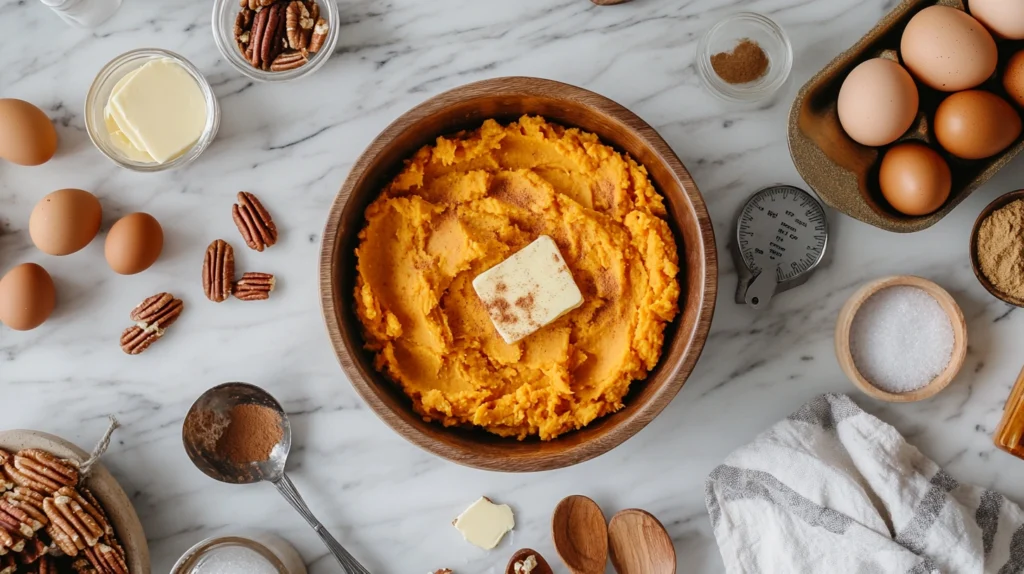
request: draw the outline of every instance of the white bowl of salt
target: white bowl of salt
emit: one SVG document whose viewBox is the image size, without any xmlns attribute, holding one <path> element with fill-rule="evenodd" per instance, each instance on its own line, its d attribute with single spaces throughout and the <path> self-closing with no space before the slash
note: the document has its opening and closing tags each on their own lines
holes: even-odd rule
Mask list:
<svg viewBox="0 0 1024 574">
<path fill-rule="evenodd" d="M 836 355 L 842 370 L 859 389 L 873 398 L 890 402 L 911 402 L 930 398 L 945 388 L 955 377 L 964 363 L 967 347 L 967 330 L 961 309 L 949 293 L 933 282 L 916 276 L 892 276 L 872 281 L 855 292 L 840 311 L 835 334 Z"/>
</svg>

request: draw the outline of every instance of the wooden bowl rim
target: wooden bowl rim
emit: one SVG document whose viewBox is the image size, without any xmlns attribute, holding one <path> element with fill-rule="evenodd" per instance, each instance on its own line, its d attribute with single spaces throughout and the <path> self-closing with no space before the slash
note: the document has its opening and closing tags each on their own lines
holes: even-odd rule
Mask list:
<svg viewBox="0 0 1024 574">
<path fill-rule="evenodd" d="M 95 465 L 85 482 L 102 505 L 110 520 L 127 555 L 126 560 L 130 574 L 151 574 L 150 554 L 147 539 L 142 525 L 131 501 L 116 479 L 100 462 Z M 89 458 L 89 453 L 70 441 L 46 432 L 24 429 L 0 430 L 0 447 L 10 452 L 28 448 L 38 448 L 61 458 L 72 458 L 82 462 Z"/>
<path fill-rule="evenodd" d="M 839 313 L 835 334 L 835 350 L 840 367 L 859 390 L 876 399 L 897 403 L 920 401 L 932 397 L 947 387 L 957 375 L 965 361 L 967 349 L 967 330 L 962 310 L 953 297 L 943 288 L 934 282 L 917 276 L 907 275 L 898 275 L 877 279 L 862 286 L 848 299 Z M 896 286 L 908 286 L 920 288 L 935 298 L 949 318 L 954 334 L 954 347 L 950 361 L 946 368 L 929 383 L 918 389 L 902 393 L 895 393 L 883 390 L 870 383 L 856 368 L 850 347 L 850 331 L 854 317 L 866 300 L 883 289 Z"/>
<path fill-rule="evenodd" d="M 703 255 L 702 271 L 686 279 L 700 285 L 697 318 L 690 333 L 676 332 L 674 337 L 685 337 L 684 348 L 677 364 L 662 366 L 668 369 L 665 383 L 641 406 L 622 419 L 599 440 L 580 443 L 556 452 L 516 453 L 516 460 L 520 473 L 553 470 L 587 461 L 611 450 L 636 434 L 667 407 L 693 371 L 705 345 L 713 317 L 718 287 L 717 251 L 713 227 L 705 202 L 690 174 L 673 150 L 654 128 L 634 113 L 611 99 L 583 88 L 548 79 L 509 76 L 469 83 L 431 97 L 400 116 L 371 141 L 353 165 L 331 205 L 322 236 L 319 268 L 321 307 L 331 344 L 345 374 L 362 399 L 384 423 L 408 441 L 426 451 L 458 464 L 485 470 L 510 472 L 504 457 L 474 452 L 437 440 L 414 426 L 400 413 L 392 419 L 385 415 L 395 412 L 382 397 L 384 393 L 360 367 L 360 363 L 353 355 L 362 349 L 349 349 L 342 336 L 336 341 L 331 331 L 342 333 L 345 329 L 333 300 L 337 287 L 334 273 L 336 236 L 356 184 L 364 175 L 380 148 L 407 129 L 452 105 L 484 97 L 507 96 L 514 97 L 535 96 L 553 99 L 550 90 L 557 89 L 559 98 L 568 104 L 587 107 L 634 135 L 652 149 L 679 184 L 696 222 L 698 242 L 685 245 Z M 351 362 L 353 367 L 346 366 L 344 358 Z M 480 93 L 482 89 L 490 90 L 485 96 Z"/>
<path fill-rule="evenodd" d="M 978 256 L 978 238 L 982 223 L 994 212 L 1017 200 L 1024 200 L 1024 189 L 1007 193 L 991 201 L 980 213 L 975 222 L 970 235 L 970 257 L 972 269 L 977 279 L 990 294 L 1004 302 L 1024 309 L 1024 299 L 1015 298 L 998 290 L 985 275 L 981 268 Z"/>
</svg>

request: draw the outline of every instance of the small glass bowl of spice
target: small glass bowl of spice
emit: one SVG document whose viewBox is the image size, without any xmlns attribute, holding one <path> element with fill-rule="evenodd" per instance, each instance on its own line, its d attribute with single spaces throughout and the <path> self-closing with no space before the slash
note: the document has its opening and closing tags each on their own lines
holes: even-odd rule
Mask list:
<svg viewBox="0 0 1024 574">
<path fill-rule="evenodd" d="M 967 330 L 961 309 L 949 293 L 933 282 L 914 276 L 893 276 L 870 282 L 855 292 L 840 311 L 835 333 L 835 350 L 840 367 L 852 382 L 863 392 L 874 398 L 889 402 L 911 402 L 930 398 L 945 388 L 955 377 L 964 363 L 967 347 Z"/>
<path fill-rule="evenodd" d="M 256 81 L 277 82 L 301 78 L 314 72 L 324 65 L 336 47 L 339 36 L 339 9 L 335 0 L 215 0 L 213 4 L 212 29 L 215 41 L 224 58 L 241 73 Z"/>
<path fill-rule="evenodd" d="M 970 250 L 973 271 L 981 284 L 994 296 L 1006 303 L 1024 308 L 1024 189 L 1001 196 L 991 203 L 981 212 L 972 231 Z"/>
<path fill-rule="evenodd" d="M 701 79 L 711 93 L 723 100 L 731 102 L 754 102 L 770 98 L 785 84 L 791 72 L 793 60 L 792 46 L 784 30 L 769 18 L 752 12 L 741 12 L 727 17 L 712 27 L 699 42 L 697 50 L 697 65 Z"/>
</svg>

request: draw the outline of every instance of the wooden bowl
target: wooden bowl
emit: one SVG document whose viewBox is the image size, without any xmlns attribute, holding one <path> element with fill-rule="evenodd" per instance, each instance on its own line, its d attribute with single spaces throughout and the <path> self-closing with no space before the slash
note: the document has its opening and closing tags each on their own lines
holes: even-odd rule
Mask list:
<svg viewBox="0 0 1024 574">
<path fill-rule="evenodd" d="M 106 512 L 121 544 L 127 555 L 126 560 L 130 574 L 150 574 L 151 568 L 149 551 L 145 533 L 131 501 L 116 480 L 102 464 L 98 463 L 93 468 L 89 477 L 85 479 L 85 485 L 89 488 Z M 23 449 L 32 448 L 42 449 L 60 458 L 76 460 L 82 463 L 89 458 L 89 453 L 72 443 L 54 435 L 32 430 L 9 430 L 0 432 L 0 449 L 13 453 Z"/>
<path fill-rule="evenodd" d="M 915 276 L 903 275 L 882 278 L 866 284 L 853 294 L 840 311 L 835 333 L 835 350 L 840 366 L 849 379 L 864 393 L 876 399 L 889 402 L 913 402 L 930 398 L 945 388 L 955 377 L 964 363 L 967 349 L 967 333 L 966 324 L 960 307 L 948 292 L 934 282 Z M 893 393 L 878 388 L 861 375 L 854 362 L 850 346 L 850 330 L 854 317 L 866 300 L 883 289 L 895 286 L 907 286 L 920 288 L 936 299 L 949 318 L 954 332 L 954 346 L 950 361 L 944 371 L 922 388 L 902 393 Z"/>
<path fill-rule="evenodd" d="M 639 431 L 667 406 L 690 374 L 702 350 L 711 323 L 717 290 L 717 262 L 713 229 L 702 197 L 684 166 L 664 140 L 647 123 L 617 103 L 587 90 L 549 80 L 516 77 L 494 79 L 463 86 L 430 99 L 397 119 L 378 136 L 356 162 L 331 207 L 323 237 L 320 262 L 320 284 L 322 308 L 332 344 L 344 370 L 356 390 L 380 418 L 408 440 L 430 452 L 463 465 L 490 470 L 513 472 L 549 470 L 576 464 L 607 452 Z M 664 195 L 680 258 L 681 312 L 667 330 L 661 360 L 645 381 L 634 382 L 623 409 L 552 441 L 503 439 L 478 429 L 448 428 L 422 420 L 400 388 L 374 369 L 373 355 L 365 351 L 361 327 L 352 307 L 356 270 L 357 235 L 365 224 L 364 210 L 401 168 L 404 160 L 440 135 L 479 127 L 487 118 L 512 121 L 524 114 L 540 115 L 554 122 L 592 132 L 644 165 L 657 189 Z"/>
<path fill-rule="evenodd" d="M 984 286 L 987 291 L 997 298 L 1005 302 L 1018 307 L 1024 307 L 1024 300 L 1002 292 L 987 278 L 981 269 L 978 253 L 978 237 L 983 221 L 996 211 L 1017 200 L 1024 199 L 1024 190 L 1018 190 L 999 197 L 984 208 L 976 220 L 971 233 L 970 244 L 970 256 L 973 271 L 979 282 Z"/>
</svg>

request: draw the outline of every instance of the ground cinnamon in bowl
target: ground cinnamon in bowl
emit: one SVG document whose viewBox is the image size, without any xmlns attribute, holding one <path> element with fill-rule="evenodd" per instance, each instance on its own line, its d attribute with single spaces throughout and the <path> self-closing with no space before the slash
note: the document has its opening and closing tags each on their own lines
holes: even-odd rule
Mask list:
<svg viewBox="0 0 1024 574">
<path fill-rule="evenodd" d="M 1000 292 L 1019 301 L 1024 301 L 1024 199 L 1014 201 L 990 214 L 982 223 L 977 236 L 977 261 L 982 272 L 992 285 Z"/>
<path fill-rule="evenodd" d="M 713 70 L 724 82 L 731 84 L 742 84 L 752 82 L 762 77 L 767 73 L 770 61 L 767 55 L 758 43 L 748 38 L 741 39 L 731 52 L 722 52 L 712 55 L 710 59 Z"/>
</svg>

